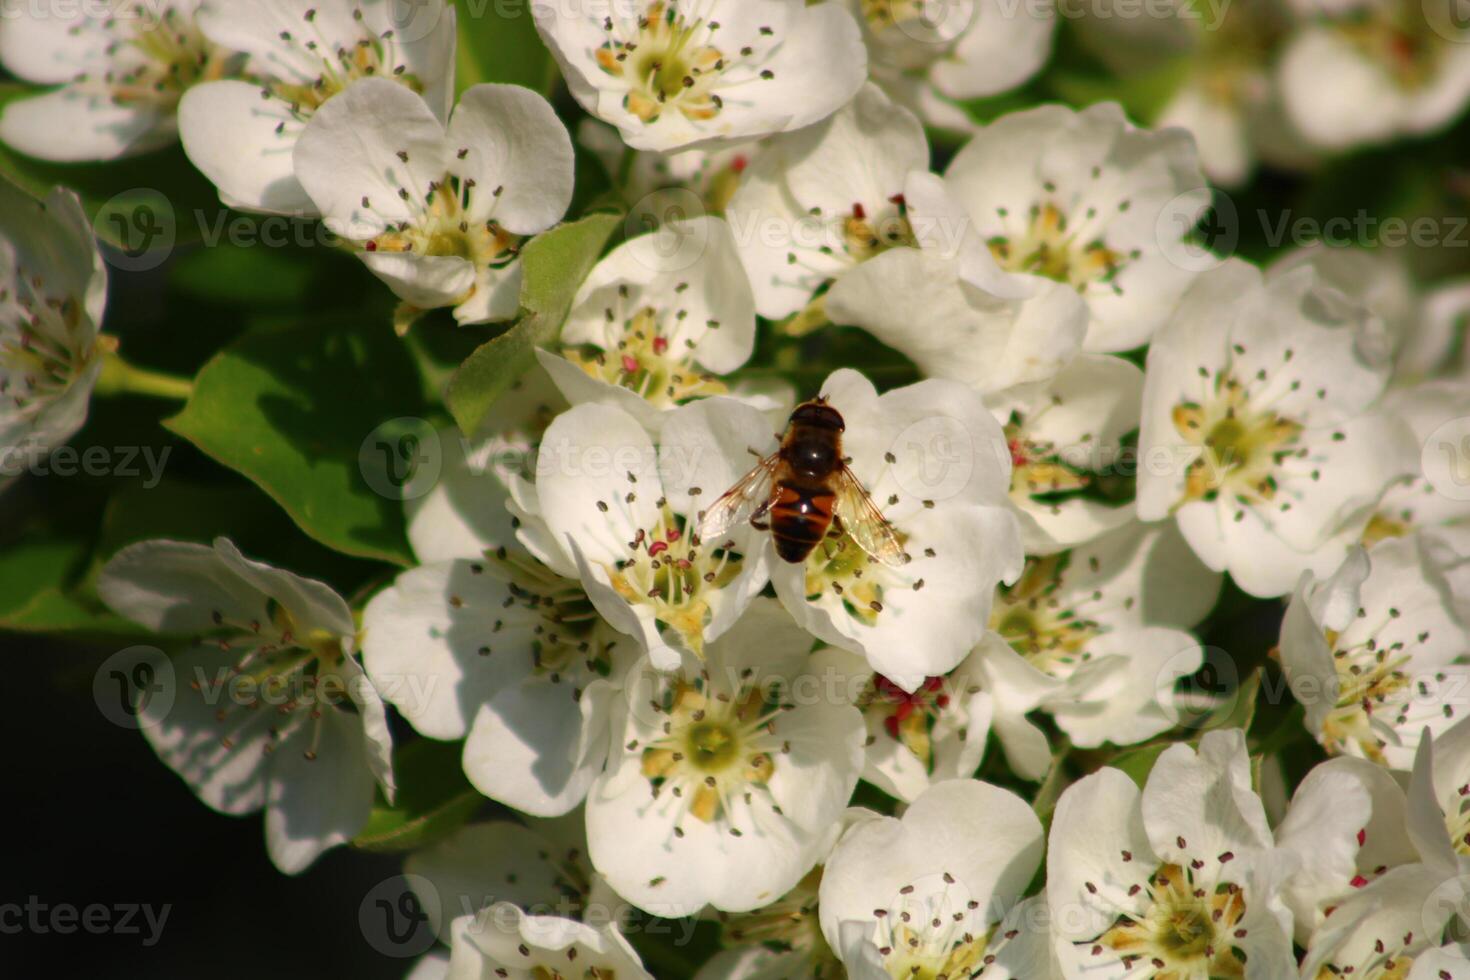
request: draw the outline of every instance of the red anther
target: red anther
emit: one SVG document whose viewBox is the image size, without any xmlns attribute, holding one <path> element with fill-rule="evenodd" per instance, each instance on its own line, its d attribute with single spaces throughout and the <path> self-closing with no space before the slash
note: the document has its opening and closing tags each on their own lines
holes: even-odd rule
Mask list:
<svg viewBox="0 0 1470 980">
<path fill-rule="evenodd" d="M 925 679 L 922 690 L 929 692 L 937 690 L 943 685 L 945 679 L 941 676 L 932 676 Z"/>
<path fill-rule="evenodd" d="M 747 157 L 743 155 L 738 155 L 731 160 L 730 169 L 737 174 L 741 174 L 747 167 L 749 162 Z"/>
<path fill-rule="evenodd" d="M 627 373 L 632 374 L 636 374 L 638 370 L 638 362 L 630 355 L 624 354 L 621 359 L 622 366 Z"/>
<path fill-rule="evenodd" d="M 879 693 L 889 698 L 906 698 L 907 694 L 893 682 L 881 674 L 874 674 L 874 684 Z"/>
<path fill-rule="evenodd" d="M 1008 446 L 1011 456 L 1013 466 L 1021 466 L 1026 464 L 1028 460 L 1020 440 L 1014 439 L 1008 441 Z"/>
<path fill-rule="evenodd" d="M 897 717 L 890 715 L 884 719 L 884 726 L 889 735 L 896 740 L 899 738 L 899 721 Z"/>
<path fill-rule="evenodd" d="M 371 252 L 376 252 L 378 247 L 376 241 L 369 240 L 365 246 L 366 251 Z"/>
<path fill-rule="evenodd" d="M 1357 842 L 1360 847 L 1364 846 L 1366 839 L 1366 829 L 1360 829 L 1357 833 Z"/>
<path fill-rule="evenodd" d="M 904 194 L 900 192 L 889 198 L 890 203 L 900 207 L 906 206 L 906 200 Z"/>
<path fill-rule="evenodd" d="M 859 220 L 865 220 L 866 216 L 866 212 L 864 206 L 861 202 L 858 202 L 853 205 L 852 211 L 853 217 Z"/>
<path fill-rule="evenodd" d="M 665 541 L 656 541 L 648 547 L 648 555 L 655 556 L 663 552 L 668 550 L 669 546 Z"/>
<path fill-rule="evenodd" d="M 676 528 L 670 528 L 665 535 L 667 542 L 677 542 L 682 537 L 682 532 Z"/>
<path fill-rule="evenodd" d="M 663 354 L 668 348 L 668 342 L 667 338 L 656 336 L 653 340 L 653 348 L 656 354 Z"/>
<path fill-rule="evenodd" d="M 1356 875 L 1351 879 L 1350 884 L 1355 888 L 1362 888 L 1368 884 L 1368 880 L 1361 875 Z"/>
<path fill-rule="evenodd" d="M 941 695 L 936 698 L 936 704 L 940 709 L 947 708 L 950 702 L 950 697 L 947 695 Z"/>
<path fill-rule="evenodd" d="M 692 562 L 684 557 L 676 560 L 675 565 L 681 570 L 689 570 L 692 566 Z"/>
</svg>

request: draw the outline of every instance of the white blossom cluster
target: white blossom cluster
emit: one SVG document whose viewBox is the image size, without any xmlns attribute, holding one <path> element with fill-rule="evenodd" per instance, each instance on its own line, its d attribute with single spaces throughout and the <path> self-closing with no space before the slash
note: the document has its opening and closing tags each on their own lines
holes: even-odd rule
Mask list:
<svg viewBox="0 0 1470 980">
<path fill-rule="evenodd" d="M 402 24 L 386 0 L 173 0 L 155 20 L 23 17 L 0 24 L 0 61 L 17 76 L 59 88 L 5 105 L 0 141 L 49 160 L 112 160 L 178 140 L 232 208 L 318 217 L 412 312 L 448 309 L 460 326 L 516 320 L 521 311 L 524 246 L 570 217 L 577 152 L 620 159 L 631 187 L 680 189 L 704 204 L 612 246 L 577 288 L 561 330 L 467 442 L 455 438 L 438 485 L 406 506 L 416 563 L 352 604 L 326 584 L 248 559 L 232 544 L 151 540 L 126 547 L 102 569 L 96 590 L 113 611 L 181 643 L 179 676 L 254 680 L 258 696 L 224 708 L 197 682 L 141 727 L 160 758 L 220 813 L 261 812 L 271 861 L 289 875 L 355 838 L 402 780 L 391 735 L 457 744 L 465 777 L 498 815 L 453 828 L 407 858 L 406 869 L 445 900 L 433 924 L 442 942 L 415 978 L 677 976 L 643 960 L 623 931 L 644 917 L 716 921 L 724 949 L 690 969 L 714 978 L 1470 978 L 1470 651 L 1470 478 L 1443 428 L 1470 415 L 1458 334 L 1466 288 L 1420 289 L 1380 254 L 1304 249 L 1261 267 L 1238 258 L 1202 260 L 1191 231 L 1212 200 L 1206 175 L 1244 175 L 1244 116 L 1280 110 L 1319 151 L 1440 126 L 1470 101 L 1470 54 L 1425 25 L 1409 46 L 1400 4 L 1314 0 L 1230 14 L 1277 21 L 1279 64 L 1210 61 L 1235 34 L 1196 34 L 1201 67 L 1156 129 L 1139 128 L 1117 104 L 1034 106 L 974 125 L 958 102 L 1016 88 L 1045 63 L 1057 15 L 1051 4 L 770 0 L 536 0 L 535 27 L 566 83 L 563 104 L 513 84 L 455 86 L 456 12 L 429 0 Z M 0 442 L 63 442 L 80 427 L 103 359 L 106 272 L 78 198 L 58 190 L 41 206 L 0 181 Z M 885 565 L 857 544 L 850 514 L 800 562 L 783 561 L 757 522 L 702 540 L 701 517 L 779 442 L 799 392 L 840 412 L 844 461 L 902 543 L 907 562 Z M 800 383 L 750 370 L 760 339 L 848 329 L 869 334 L 920 379 L 892 388 L 875 372 L 831 362 Z M 1203 645 L 1221 594 L 1281 621 L 1268 656 Z M 1237 661 L 1278 682 L 1279 728 L 1253 725 L 1254 687 Z M 936 173 L 935 127 L 965 131 Z M 1293 771 L 1275 751 L 1293 739 L 1316 763 Z M 1227 668 L 1241 676 L 1211 695 L 1195 682 Z"/>
</svg>

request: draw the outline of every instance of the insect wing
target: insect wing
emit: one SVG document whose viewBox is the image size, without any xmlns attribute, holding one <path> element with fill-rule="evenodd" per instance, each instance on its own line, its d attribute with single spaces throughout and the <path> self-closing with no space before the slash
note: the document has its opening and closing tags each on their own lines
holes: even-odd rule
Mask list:
<svg viewBox="0 0 1470 980">
<path fill-rule="evenodd" d="M 850 469 L 844 466 L 837 475 L 836 486 L 837 501 L 835 510 L 849 536 L 871 557 L 890 566 L 904 565 L 909 559 L 897 534 Z"/>
<path fill-rule="evenodd" d="M 779 454 L 772 454 L 761 461 L 718 499 L 701 517 L 698 534 L 701 541 L 712 541 L 726 534 L 733 528 L 749 520 L 762 508 L 768 508 L 777 491 L 775 476 L 779 462 Z"/>
</svg>

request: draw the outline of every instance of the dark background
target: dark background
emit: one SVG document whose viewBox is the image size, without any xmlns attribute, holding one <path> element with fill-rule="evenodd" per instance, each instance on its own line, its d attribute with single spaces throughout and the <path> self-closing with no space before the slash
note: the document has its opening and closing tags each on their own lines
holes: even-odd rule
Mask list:
<svg viewBox="0 0 1470 980">
<path fill-rule="evenodd" d="M 0 803 L 7 818 L 0 853 L 0 906 L 35 899 L 50 906 L 147 904 L 171 907 L 160 943 L 144 948 L 142 936 L 0 932 L 0 972 L 2 976 L 400 978 L 414 961 L 380 953 L 385 936 L 372 899 L 394 893 L 399 859 L 336 848 L 300 877 L 284 877 L 268 862 L 260 816 L 232 818 L 211 813 L 154 755 L 141 735 L 110 723 L 92 698 L 93 677 L 104 658 L 139 639 L 86 629 L 62 639 L 17 631 L 17 600 L 55 567 L 61 580 L 84 595 L 100 564 L 127 541 L 167 534 L 201 540 L 228 533 L 249 555 L 327 580 L 346 596 L 381 582 L 388 566 L 338 556 L 309 540 L 264 493 L 160 426 L 179 405 L 140 397 L 95 399 L 87 428 L 72 441 L 77 448 L 149 445 L 172 450 L 162 487 L 145 491 L 136 477 L 27 477 L 0 493 L 0 655 L 6 667 L 0 717 L 7 738 Z M 386 332 L 392 297 L 352 258 L 324 248 L 195 244 L 178 246 L 161 266 L 138 272 L 113 267 L 106 329 L 135 363 L 189 377 L 231 340 L 252 327 L 347 317 Z M 1292 218 L 1458 216 L 1470 205 L 1470 124 L 1462 120 L 1446 134 L 1338 157 L 1310 177 L 1263 171 L 1222 210 L 1226 226 L 1207 221 L 1205 237 L 1214 245 L 1260 261 L 1273 255 L 1265 234 L 1287 212 Z M 0 171 L 79 188 L 92 207 L 129 188 L 166 188 L 186 237 L 228 215 L 176 149 L 108 167 L 44 167 L 18 161 L 0 148 Z M 1059 97 L 1076 104 L 1129 94 L 1104 82 L 1079 91 L 1078 77 L 1090 71 L 1063 24 L 1051 69 L 1017 93 L 973 107 L 977 119 Z M 1244 669 L 1260 664 L 1274 641 L 1279 608 L 1230 593 L 1202 636 L 1212 647 L 1251 652 Z M 783 369 L 804 383 L 841 362 L 911 371 L 900 359 L 845 331 L 813 337 Z M 403 347 L 404 357 L 453 365 L 490 332 L 452 331 L 441 318 L 429 320 Z M 1470 248 L 1402 249 L 1425 281 L 1470 273 Z M 602 190 L 582 159 L 573 216 Z M 1262 705 L 1259 729 L 1283 723 L 1285 706 Z M 360 390 L 321 391 L 326 402 L 361 398 Z M 958 144 L 935 143 L 935 166 L 941 166 Z M 571 125 L 577 116 L 563 91 L 556 102 Z M 0 101 L 17 93 L 0 77 Z"/>
</svg>

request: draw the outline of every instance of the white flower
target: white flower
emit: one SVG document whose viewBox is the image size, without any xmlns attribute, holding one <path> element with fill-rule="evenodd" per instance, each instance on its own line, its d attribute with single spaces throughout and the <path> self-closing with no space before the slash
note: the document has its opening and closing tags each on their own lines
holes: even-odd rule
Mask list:
<svg viewBox="0 0 1470 980">
<path fill-rule="evenodd" d="M 1022 84 L 1039 70 L 1050 55 L 1057 15 L 1051 2 L 1010 5 L 1001 0 L 849 0 L 863 22 L 872 75 L 896 101 L 913 109 L 930 124 L 960 130 L 969 128 L 963 110 L 943 100 L 971 100 L 998 94 Z"/>
<path fill-rule="evenodd" d="M 910 112 L 894 104 L 877 87 L 869 84 L 844 108 L 820 124 L 772 139 L 763 153 L 746 170 L 726 212 L 755 291 L 756 309 L 766 319 L 781 319 L 802 310 L 820 287 L 859 263 L 892 248 L 915 244 L 902 198 L 909 173 L 928 170 L 929 148 L 921 123 Z"/>
<path fill-rule="evenodd" d="M 1361 533 L 1389 481 L 1410 471 L 1416 454 L 1402 425 L 1373 408 L 1386 383 L 1387 364 L 1364 364 L 1355 344 L 1362 314 L 1358 308 L 1344 309 L 1339 292 L 1321 290 L 1312 270 L 1305 268 L 1266 281 L 1255 268 L 1234 259 L 1200 277 L 1149 351 L 1139 445 L 1138 514 L 1144 521 L 1174 517 L 1197 554 L 1211 568 L 1228 571 L 1245 592 L 1264 597 L 1286 594 L 1304 569 L 1325 575 L 1338 565 Z"/>
<path fill-rule="evenodd" d="M 990 630 L 1025 660 L 1026 669 L 1013 670 L 994 692 L 999 704 L 1018 699 L 1007 687 L 1014 683 L 1027 692 L 1048 678 L 1055 684 L 1042 705 L 1077 746 L 1096 747 L 1108 741 L 1121 745 L 1143 741 L 1179 723 L 1181 711 L 1174 698 L 1174 682 L 1199 668 L 1204 652 L 1189 631 L 1212 609 L 1219 591 L 1220 576 L 1203 567 L 1174 528 L 1134 525 L 1110 533 L 1065 554 L 1029 559 L 1025 573 L 1014 586 L 1001 590 L 990 617 Z"/>
<path fill-rule="evenodd" d="M 1426 864 L 1416 863 L 1393 868 L 1334 907 L 1313 934 L 1301 967 L 1301 978 L 1350 976 L 1358 980 L 1444 980 L 1449 977 L 1460 980 L 1470 976 L 1464 954 L 1456 947 L 1449 947 L 1443 952 L 1434 948 L 1463 898 L 1463 885 Z M 1460 972 L 1440 972 L 1452 965 Z"/>
<path fill-rule="evenodd" d="M 548 424 L 568 405 L 545 372 L 534 365 L 491 407 L 473 440 L 464 436 L 457 427 L 447 426 L 437 430 L 437 446 L 440 463 L 437 480 L 425 494 L 406 499 L 407 534 L 415 555 L 424 565 L 459 558 L 480 559 L 488 550 L 515 544 L 518 520 L 507 507 L 514 492 L 534 476 L 535 451 Z"/>
<path fill-rule="evenodd" d="M 1050 380 L 1025 393 L 1010 411 L 1001 413 L 1012 461 L 1011 499 L 1018 512 L 1026 552 L 1035 555 L 1051 553 L 1086 542 L 1135 518 L 1132 505 L 1108 503 L 1081 492 L 1095 486 L 1098 472 L 1117 472 L 1123 457 L 1122 438 L 1138 427 L 1144 374 L 1135 365 L 1113 356 L 1082 353 Z"/>
<path fill-rule="evenodd" d="M 41 85 L 60 86 L 46 93 L 9 102 L 0 116 L 0 140 L 33 157 L 64 162 L 113 159 L 154 150 L 175 140 L 177 132 L 176 110 L 182 93 L 193 84 L 221 77 L 229 69 L 229 55 L 205 39 L 194 19 L 200 0 L 168 0 L 162 3 L 138 3 L 133 0 L 103 0 L 99 3 L 78 4 L 57 0 L 41 0 L 8 8 L 0 38 L 0 64 L 19 78 Z"/>
<path fill-rule="evenodd" d="M 159 756 L 214 810 L 235 816 L 265 808 L 267 848 L 275 865 L 290 875 L 304 870 L 327 848 L 346 842 L 363 829 L 373 804 L 375 786 L 392 801 L 391 743 L 383 703 L 352 656 L 356 631 L 348 604 L 327 586 L 243 557 L 230 541 L 220 538 L 212 546 L 161 540 L 135 544 L 120 551 L 101 572 L 97 592 L 113 610 L 156 632 L 189 636 L 193 642 L 171 662 L 177 689 L 171 705 L 155 698 L 145 710 L 143 732 Z"/>
<path fill-rule="evenodd" d="M 907 691 L 916 690 L 927 677 L 948 673 L 969 654 L 982 637 L 996 584 L 1016 579 L 1023 564 L 1018 528 L 1006 502 L 1008 457 L 1002 431 L 977 394 L 958 383 L 933 379 L 878 395 L 872 383 L 855 371 L 842 369 L 828 377 L 820 392 L 845 420 L 842 448 L 857 479 L 899 535 L 910 561 L 896 568 L 872 559 L 846 535 L 819 543 L 801 565 L 773 559 L 770 574 L 778 598 L 808 631 L 829 644 L 863 654 L 871 667 Z"/>
<path fill-rule="evenodd" d="M 575 976 L 655 980 L 615 925 L 607 924 L 595 927 L 563 917 L 529 915 L 509 902 L 500 902 L 472 915 L 458 917 L 451 925 L 451 954 L 447 980 L 480 980 L 489 976 L 518 980 L 537 980 L 548 977 L 566 977 L 571 970 Z"/>
<path fill-rule="evenodd" d="M 1454 918 L 1459 917 L 1458 929 L 1464 926 L 1467 874 L 1470 868 L 1466 786 L 1470 784 L 1470 724 L 1462 722 L 1436 735 L 1427 735 L 1419 741 L 1409 782 L 1405 812 L 1408 833 L 1419 860 L 1392 867 L 1330 909 L 1312 936 L 1301 976 L 1316 977 L 1319 971 L 1385 980 L 1392 977 L 1439 978 L 1461 974 L 1426 971 L 1464 957 L 1456 950 L 1434 951 Z"/>
<path fill-rule="evenodd" d="M 1087 310 L 1072 289 L 1058 284 L 1040 285 L 1034 298 L 1001 299 L 962 280 L 957 264 L 924 250 L 895 249 L 867 262 L 839 281 L 825 297 L 825 311 L 833 322 L 861 327 L 914 362 L 929 377 L 959 381 L 1002 404 L 1015 399 L 1016 386 L 1043 381 L 1055 375 L 1077 352 L 1087 325 Z"/>
<path fill-rule="evenodd" d="M 948 675 L 927 677 L 912 693 L 870 668 L 859 655 L 833 648 L 822 649 L 812 659 L 811 673 L 836 681 L 842 693 L 862 710 L 867 729 L 866 760 L 863 779 L 902 801 L 911 802 L 935 782 L 972 776 L 979 767 L 992 729 L 1005 750 L 1011 769 L 1024 778 L 1041 778 L 1052 758 L 1045 734 L 1024 718 L 1060 686 L 1024 664 L 1013 650 L 990 635 Z"/>
<path fill-rule="evenodd" d="M 716 376 L 737 370 L 751 355 L 755 338 L 755 306 L 729 227 L 720 218 L 700 217 L 671 223 L 619 246 L 593 268 L 577 295 L 561 335 L 561 354 L 537 350 L 540 362 L 572 404 L 595 403 L 615 406 L 631 414 L 656 435 L 667 410 L 700 397 L 727 394 L 730 390 Z"/>
<path fill-rule="evenodd" d="M 459 323 L 476 323 L 513 318 L 518 308 L 520 276 L 518 253 L 524 238 L 548 229 L 560 219 L 572 197 L 573 153 L 568 134 L 544 97 L 512 85 L 476 85 L 464 92 L 446 128 L 423 99 L 403 85 L 380 77 L 358 81 L 319 108 L 295 143 L 295 174 L 335 234 L 361 248 L 360 257 L 406 303 L 421 310 L 451 305 Z"/>
<path fill-rule="evenodd" d="M 446 943 L 451 941 L 450 923 L 463 916 L 475 914 L 498 902 L 509 902 L 534 915 L 558 915 L 595 925 L 623 924 L 632 908 L 617 897 L 590 865 L 587 856 L 583 814 L 579 811 L 557 820 L 531 820 L 528 825 L 506 821 L 466 824 L 446 837 L 410 854 L 404 864 L 404 873 L 437 935 Z"/>
<path fill-rule="evenodd" d="M 1388 771 L 1358 758 L 1340 757 L 1317 765 L 1302 779 L 1276 832 L 1277 844 L 1296 855 L 1300 866 L 1284 889 L 1283 898 L 1292 910 L 1297 941 L 1305 947 L 1332 910 L 1353 894 L 1392 869 L 1419 860 L 1407 834 L 1406 802 L 1403 789 Z"/>
<path fill-rule="evenodd" d="M 203 0 L 197 15 L 198 30 L 216 46 L 247 55 L 240 78 L 205 82 L 188 90 L 178 105 L 178 126 L 183 145 L 193 163 L 218 187 L 222 201 L 235 208 L 299 215 L 315 215 L 314 204 L 293 173 L 293 149 L 307 122 L 322 105 L 359 80 L 376 77 L 394 80 L 423 96 L 437 118 L 447 121 L 453 94 L 456 13 L 439 0 L 415 4 L 410 18 L 394 10 L 393 0 L 325 0 L 311 5 L 292 0 L 266 0 L 245 4 L 229 0 Z"/>
<path fill-rule="evenodd" d="M 974 780 L 947 780 L 930 787 L 909 806 L 901 819 L 875 816 L 857 822 L 840 840 L 825 868 L 820 893 L 819 915 L 824 935 L 854 980 L 931 976 L 1047 979 L 1050 975 L 1044 918 L 1026 914 L 1032 905 L 1018 901 L 1042 859 L 1043 828 L 1029 806 L 1012 792 Z"/>
<path fill-rule="evenodd" d="M 1003 271 L 1055 281 L 1076 289 L 1086 301 L 1090 316 L 1084 347 L 1093 352 L 1123 351 L 1146 343 L 1165 322 L 1193 275 L 1178 263 L 1177 249 L 1210 199 L 1191 137 L 1174 129 L 1155 132 L 1133 128 L 1116 104 L 1104 103 L 1079 112 L 1053 105 L 1007 115 L 979 131 L 951 162 L 945 173 L 947 188 L 964 207 L 977 232 Z"/>
<path fill-rule="evenodd" d="M 40 203 L 0 177 L 0 463 L 7 463 L 12 453 L 36 449 L 44 452 L 68 440 L 86 421 L 89 399 L 111 341 L 98 336 L 106 304 L 107 272 L 77 195 L 57 187 Z"/>
<path fill-rule="evenodd" d="M 1283 100 L 1294 124 L 1312 143 L 1334 150 L 1439 130 L 1460 114 L 1470 97 L 1470 37 L 1457 15 L 1454 0 L 1357 0 L 1325 8 L 1318 4 L 1281 54 L 1278 72 Z"/>
<path fill-rule="evenodd" d="M 1424 863 L 1444 875 L 1470 873 L 1470 792 L 1464 789 L 1470 782 L 1470 725 L 1462 721 L 1438 732 L 1428 731 L 1418 742 L 1407 792 L 1408 832 Z M 1462 879 L 1462 887 L 1470 883 Z"/>
<path fill-rule="evenodd" d="M 629 678 L 625 728 L 615 740 L 614 758 L 587 798 L 587 829 L 592 862 L 619 894 L 646 911 L 668 918 L 691 914 L 707 904 L 724 911 L 748 911 L 768 904 L 792 889 L 828 851 L 863 765 L 863 721 L 855 708 L 812 694 L 813 686 L 802 677 L 811 640 L 773 600 L 761 599 L 723 637 L 708 644 L 702 662 L 688 655 L 683 669 L 674 675 L 659 674 L 646 663 Z"/>
<path fill-rule="evenodd" d="M 540 560 L 565 575 L 578 575 L 596 610 L 616 629 L 633 637 L 659 669 L 675 669 L 682 663 L 681 649 L 696 654 L 731 627 L 766 584 L 770 559 L 764 539 L 750 526 L 737 527 L 719 541 L 701 542 L 696 538 L 697 515 L 743 475 L 753 461 L 747 449 L 764 446 L 772 439 L 767 421 L 757 410 L 728 398 L 702 400 L 667 412 L 657 447 L 640 422 L 620 409 L 591 403 L 577 406 L 559 416 L 546 431 L 538 460 L 533 499 L 522 497 L 520 539 Z"/>
<path fill-rule="evenodd" d="M 606 761 L 613 724 L 613 702 L 636 651 L 629 639 L 613 631 L 596 612 L 579 582 L 558 576 L 527 554 L 502 548 L 481 559 L 430 564 L 406 572 L 368 604 L 363 617 L 364 667 L 379 690 L 420 733 L 441 740 L 465 739 L 463 765 L 469 780 L 485 795 L 536 816 L 560 816 L 579 804 Z"/>
<path fill-rule="evenodd" d="M 833 322 L 860 327 L 907 356 L 928 376 L 962 381 L 999 404 L 1017 398 L 1016 386 L 1047 381 L 1075 356 L 1087 331 L 1090 313 L 1083 297 L 1072 284 L 1003 269 L 997 262 L 975 221 L 944 179 L 918 170 L 908 172 L 898 199 L 900 224 L 889 213 L 885 227 L 898 230 L 900 243 L 918 247 L 889 247 L 848 269 L 822 298 L 826 314 Z"/>
<path fill-rule="evenodd" d="M 648 0 L 591 0 L 574 6 L 540 1 L 532 6 L 537 28 L 558 62 L 572 94 L 589 113 L 619 128 L 626 143 L 637 149 L 667 151 L 715 141 L 752 138 L 801 128 L 822 120 L 850 100 L 866 77 L 867 61 L 858 25 L 838 2 L 808 4 L 802 0 Z"/>
<path fill-rule="evenodd" d="M 446 980 L 449 974 L 449 957 L 447 951 L 440 949 L 435 949 L 417 959 L 409 972 L 405 975 L 404 980 Z"/>
<path fill-rule="evenodd" d="M 1332 576 L 1321 582 L 1305 574 L 1289 605 L 1282 627 L 1280 646 L 1282 664 L 1295 697 L 1306 707 L 1305 726 L 1329 752 L 1354 755 L 1400 771 L 1409 769 L 1423 730 L 1442 732 L 1466 715 L 1470 668 L 1457 662 L 1470 644 L 1470 632 L 1457 620 L 1443 574 L 1419 539 L 1410 537 L 1383 542 L 1367 554 L 1356 550 Z"/>
<path fill-rule="evenodd" d="M 1442 946 L 1425 952 L 1414 959 L 1414 965 L 1406 980 L 1470 980 L 1470 944 L 1447 943 Z"/>
<path fill-rule="evenodd" d="M 1279 896 L 1296 866 L 1292 853 L 1275 847 L 1263 806 L 1251 788 L 1250 764 L 1242 731 L 1210 731 L 1201 738 L 1198 754 L 1186 744 L 1171 745 L 1157 760 L 1142 791 L 1125 773 L 1106 767 L 1072 785 L 1060 796 L 1051 827 L 1047 860 L 1047 891 L 1058 952 L 1064 975 L 1151 978 L 1215 976 L 1294 977 L 1291 914 Z"/>
<path fill-rule="evenodd" d="M 1377 540 L 1418 532 L 1425 538 L 1445 542 L 1458 557 L 1470 556 L 1470 501 L 1448 495 L 1434 485 L 1423 470 L 1422 461 L 1413 476 L 1390 486 L 1381 499 L 1378 509 L 1365 532 L 1365 542 L 1371 547 Z M 1423 382 L 1391 391 L 1385 399 L 1385 407 L 1403 422 L 1412 433 L 1413 445 L 1427 447 L 1428 453 L 1447 453 L 1445 442 L 1435 446 L 1431 441 L 1440 427 L 1470 415 L 1470 390 L 1460 378 L 1447 378 L 1442 380 Z"/>
<path fill-rule="evenodd" d="M 1283 275 L 1306 264 L 1316 270 L 1322 283 L 1343 293 L 1348 299 L 1362 304 L 1369 314 L 1361 330 L 1359 345 L 1365 359 L 1371 362 L 1386 358 L 1392 365 L 1391 387 L 1408 388 L 1419 382 L 1439 377 L 1455 369 L 1454 359 L 1460 334 L 1470 313 L 1470 280 L 1459 278 L 1438 281 L 1427 287 L 1418 285 L 1401 250 L 1330 246 L 1319 243 L 1288 251 L 1266 269 L 1267 278 Z"/>
</svg>

